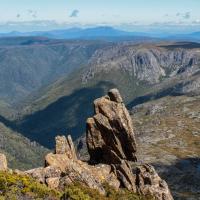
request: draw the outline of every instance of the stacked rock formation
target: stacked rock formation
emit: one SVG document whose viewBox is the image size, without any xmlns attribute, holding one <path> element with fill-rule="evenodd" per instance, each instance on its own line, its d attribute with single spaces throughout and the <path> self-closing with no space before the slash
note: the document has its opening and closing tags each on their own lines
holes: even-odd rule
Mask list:
<svg viewBox="0 0 200 200">
<path fill-rule="evenodd" d="M 136 149 L 136 143 L 133 130 L 132 122 L 128 112 L 117 89 L 109 90 L 108 96 L 103 97 L 98 99 L 94 102 L 95 111 L 95 115 L 87 120 L 87 143 L 88 149 L 90 156 L 90 161 L 93 163 L 104 163 L 111 164 L 115 163 L 117 164 L 121 163 L 121 160 L 126 160 L 135 161 L 137 160 L 135 155 Z"/>
<path fill-rule="evenodd" d="M 86 140 L 89 154 L 90 154 L 90 163 L 94 163 L 97 164 L 101 163 L 105 163 L 111 166 L 114 173 L 117 178 L 120 182 L 120 187 L 124 187 L 135 192 L 145 195 L 150 195 L 160 200 L 168 200 L 173 199 L 167 185 L 165 181 L 160 178 L 153 167 L 147 164 L 141 165 L 136 163 L 137 159 L 135 154 L 136 152 L 136 142 L 131 119 L 129 114 L 124 104 L 120 94 L 117 89 L 113 89 L 108 92 L 108 95 L 98 99 L 94 103 L 94 107 L 95 115 L 87 120 Z"/>
<path fill-rule="evenodd" d="M 95 111 L 95 115 L 87 120 L 86 138 L 88 150 L 90 157 L 89 162 L 83 162 L 77 158 L 74 146 L 71 137 L 59 136 L 56 137 L 56 145 L 55 152 L 47 154 L 45 158 L 45 167 L 38 168 L 23 172 L 17 172 L 27 174 L 35 178 L 42 183 L 46 184 L 52 188 L 59 188 L 61 189 L 70 184 L 78 182 L 93 189 L 98 190 L 101 194 L 105 194 L 104 183 L 108 184 L 117 190 L 120 188 L 125 188 L 136 193 L 143 195 L 153 196 L 157 200 L 172 200 L 173 198 L 165 181 L 160 178 L 153 167 L 147 164 L 138 164 L 136 156 L 136 142 L 133 130 L 131 119 L 127 110 L 117 89 L 111 89 L 107 96 L 97 99 L 94 103 Z"/>
</svg>

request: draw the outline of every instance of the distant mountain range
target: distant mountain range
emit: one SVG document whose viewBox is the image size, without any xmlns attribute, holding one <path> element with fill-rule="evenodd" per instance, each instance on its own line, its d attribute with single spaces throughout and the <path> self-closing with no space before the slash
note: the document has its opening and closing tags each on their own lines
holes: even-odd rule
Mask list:
<svg viewBox="0 0 200 200">
<path fill-rule="evenodd" d="M 156 38 L 180 40 L 200 41 L 200 32 L 191 33 L 187 34 L 176 34 L 160 33 L 162 34 L 156 33 L 150 33 L 140 32 L 134 31 L 136 32 L 130 32 L 117 29 L 107 26 L 99 26 L 101 27 L 88 28 L 82 29 L 84 28 L 73 28 L 62 30 L 41 31 L 25 32 L 19 32 L 15 31 L 7 33 L 0 33 L 0 37 L 7 37 L 28 36 L 35 36 L 46 37 L 56 39 L 95 39 L 114 40 L 130 40 L 136 38 Z"/>
<path fill-rule="evenodd" d="M 85 29 L 79 28 L 74 28 L 63 30 L 42 31 L 30 32 L 18 32 L 14 31 L 9 33 L 0 33 L 0 37 L 7 37 L 26 36 L 39 36 L 57 39 L 91 39 L 113 37 L 129 37 L 133 36 L 142 37 L 147 37 L 147 33 L 128 32 L 120 30 L 110 27 L 96 27 L 94 28 L 89 28 Z"/>
</svg>

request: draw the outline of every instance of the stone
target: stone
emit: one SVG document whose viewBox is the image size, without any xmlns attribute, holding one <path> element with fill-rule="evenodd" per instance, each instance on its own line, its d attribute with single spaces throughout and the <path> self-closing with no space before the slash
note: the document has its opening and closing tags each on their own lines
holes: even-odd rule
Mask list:
<svg viewBox="0 0 200 200">
<path fill-rule="evenodd" d="M 98 176 L 95 176 L 92 170 L 88 164 L 81 161 L 76 162 L 78 161 L 73 162 L 74 161 L 70 162 L 65 171 L 66 172 L 61 175 L 63 176 L 60 181 L 60 187 L 64 188 L 67 185 L 71 183 L 77 183 L 77 182 L 90 188 L 98 190 L 101 194 L 105 194 L 105 190 L 104 189 L 101 181 Z"/>
<path fill-rule="evenodd" d="M 133 175 L 133 171 L 131 166 L 128 162 L 123 160 L 121 164 L 113 165 L 112 166 L 116 175 L 116 176 L 120 182 L 122 187 L 124 187 L 131 191 L 135 192 L 136 193 L 137 191 L 135 181 L 136 183 L 136 177 L 134 173 Z"/>
<path fill-rule="evenodd" d="M 118 190 L 120 186 L 120 182 L 116 176 L 115 175 L 113 171 L 111 166 L 109 165 L 101 164 L 100 164 L 93 166 L 89 165 L 90 167 L 90 169 L 94 175 L 96 177 L 103 183 L 108 183 L 108 185 L 116 189 L 117 190 Z"/>
<path fill-rule="evenodd" d="M 119 92 L 117 89 L 113 89 L 108 92 L 108 96 L 103 97 L 98 99 L 94 101 L 95 114 L 92 118 L 88 118 L 87 122 L 86 131 L 86 139 L 87 143 L 88 151 L 90 155 L 90 163 L 102 163 L 111 164 L 116 163 L 120 164 L 122 159 L 125 160 L 136 161 L 137 159 L 135 154 L 136 152 L 136 142 L 131 119 L 129 114 L 123 102 Z"/>
<path fill-rule="evenodd" d="M 45 179 L 44 168 L 43 167 L 39 167 L 39 168 L 32 169 L 24 172 L 26 174 L 34 178 L 41 183 L 45 183 Z"/>
<path fill-rule="evenodd" d="M 102 165 L 100 171 L 100 167 L 97 168 L 88 164 L 88 163 L 78 160 L 76 156 L 68 152 L 75 152 L 74 146 L 72 141 L 69 137 L 65 138 L 65 136 L 57 136 L 56 139 L 56 148 L 55 153 L 50 153 L 46 155 L 45 160 L 45 168 L 42 170 L 38 169 L 27 172 L 34 177 L 40 180 L 40 182 L 44 182 L 52 188 L 58 187 L 63 188 L 68 185 L 78 182 L 93 189 L 98 190 L 101 194 L 105 194 L 105 191 L 103 187 L 104 180 L 109 180 L 111 185 L 117 189 L 118 189 L 120 184 L 118 180 L 115 176 L 111 171 L 111 167 L 107 165 Z"/>
<path fill-rule="evenodd" d="M 71 159 L 77 159 L 77 158 L 74 145 L 72 139 L 70 135 L 68 137 L 67 135 L 67 139 L 65 136 L 57 136 L 55 140 L 56 140 L 56 145 L 55 154 L 64 154 L 69 155 L 67 156 Z"/>
<path fill-rule="evenodd" d="M 0 154 L 0 171 L 7 171 L 8 169 L 7 164 L 7 160 L 5 155 L 4 154 Z"/>
<path fill-rule="evenodd" d="M 166 182 L 160 178 L 153 167 L 154 166 L 152 166 L 148 164 L 143 164 L 145 165 L 138 166 L 136 170 L 136 183 L 137 189 L 139 194 L 145 195 L 149 195 L 153 196 L 156 200 L 173 200 L 173 198 Z"/>
<path fill-rule="evenodd" d="M 58 188 L 60 181 L 60 177 L 56 177 L 54 178 L 48 178 L 46 179 L 46 183 L 49 188 L 54 189 Z"/>
<path fill-rule="evenodd" d="M 52 166 L 60 169 L 62 172 L 65 171 L 65 170 L 68 165 L 68 164 L 70 161 L 69 157 L 65 154 L 56 154 L 50 153 L 46 155 L 45 158 L 45 165 L 48 166 Z"/>
<path fill-rule="evenodd" d="M 52 166 L 47 166 L 49 167 L 44 167 L 46 168 L 41 167 L 29 170 L 24 172 L 24 174 L 29 175 L 32 177 L 36 179 L 41 183 L 46 183 L 46 179 L 51 178 L 56 178 L 61 176 L 61 170 L 59 168 Z"/>
</svg>

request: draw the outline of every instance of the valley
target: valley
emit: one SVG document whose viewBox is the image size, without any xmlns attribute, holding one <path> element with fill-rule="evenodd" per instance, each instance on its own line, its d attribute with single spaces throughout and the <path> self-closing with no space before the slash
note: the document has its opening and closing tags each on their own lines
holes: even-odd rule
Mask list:
<svg viewBox="0 0 200 200">
<path fill-rule="evenodd" d="M 109 89 L 118 88 L 129 110 L 134 126 L 134 130 L 139 148 L 137 153 L 139 160 L 151 163 L 156 169 L 161 177 L 167 181 L 175 197 L 180 200 L 190 198 L 192 200 L 198 197 L 200 189 L 198 184 L 199 178 L 200 132 L 199 122 L 200 116 L 200 44 L 195 42 L 145 41 L 137 43 L 133 41 L 67 40 L 50 39 L 43 37 L 17 37 L 10 40 L 0 38 L 0 71 L 0 150 L 7 155 L 10 168 L 27 169 L 42 165 L 43 156 L 55 146 L 54 136 L 71 134 L 76 144 L 79 156 L 83 159 L 88 159 L 84 135 L 86 130 L 85 123 L 87 118 L 93 115 L 93 101 L 106 94 Z"/>
</svg>

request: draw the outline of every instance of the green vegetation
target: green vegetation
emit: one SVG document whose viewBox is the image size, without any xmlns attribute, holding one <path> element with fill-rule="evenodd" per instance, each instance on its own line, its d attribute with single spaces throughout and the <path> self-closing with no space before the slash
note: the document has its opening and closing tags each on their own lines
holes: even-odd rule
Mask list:
<svg viewBox="0 0 200 200">
<path fill-rule="evenodd" d="M 18 200 L 22 199 L 39 200 L 60 200 L 58 199 L 65 200 L 67 199 L 72 200 L 128 200 L 149 200 L 153 198 L 147 197 L 142 197 L 130 192 L 126 190 L 121 190 L 117 191 L 110 187 L 105 185 L 106 194 L 104 195 L 99 194 L 98 191 L 89 188 L 81 185 L 77 183 L 73 185 L 67 186 L 63 191 L 51 189 L 45 185 L 39 183 L 33 179 L 27 176 L 22 175 L 18 175 L 7 172 L 0 172 L 0 200 Z"/>
<path fill-rule="evenodd" d="M 8 166 L 13 169 L 21 169 L 21 170 L 33 168 L 38 166 L 43 165 L 44 156 L 47 154 L 48 150 L 41 146 L 40 146 L 34 142 L 32 142 L 17 132 L 8 127 L 8 123 L 6 127 L 4 123 L 0 123 L 0 129 L 1 153 L 3 153 L 7 156 L 8 162 Z"/>
<path fill-rule="evenodd" d="M 79 184 L 74 184 L 76 185 L 71 185 L 67 187 L 64 193 L 63 197 L 70 197 L 70 200 L 111 200 L 152 200 L 152 198 L 150 197 L 143 197 L 128 191 L 124 189 L 119 189 L 121 190 L 117 191 L 106 184 L 104 186 L 106 192 L 105 195 L 100 195 L 96 190 L 83 186 Z"/>
<path fill-rule="evenodd" d="M 0 199 L 5 200 L 11 200 L 30 199 L 38 199 L 36 200 L 49 199 L 56 200 L 60 199 L 61 193 L 58 191 L 49 189 L 48 187 L 35 181 L 35 180 L 27 176 L 23 176 L 9 173 L 1 172 L 0 173 L 0 192 L 1 194 Z"/>
</svg>

